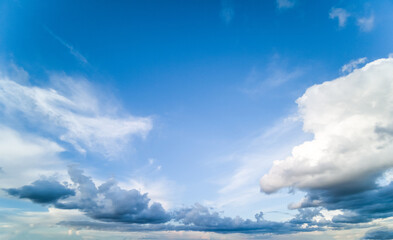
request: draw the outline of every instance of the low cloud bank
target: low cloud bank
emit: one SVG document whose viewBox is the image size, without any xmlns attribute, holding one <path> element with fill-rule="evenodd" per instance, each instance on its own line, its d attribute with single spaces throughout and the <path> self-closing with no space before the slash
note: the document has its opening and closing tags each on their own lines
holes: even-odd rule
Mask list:
<svg viewBox="0 0 393 240">
<path fill-rule="evenodd" d="M 197 231 L 224 233 L 260 233 L 265 234 L 269 233 L 282 234 L 301 231 L 313 231 L 318 228 L 309 229 L 301 228 L 300 221 L 303 225 L 303 220 L 283 222 L 276 222 L 264 220 L 262 212 L 255 215 L 255 220 L 239 218 L 224 217 L 219 213 L 199 204 L 171 211 L 165 210 L 160 203 L 150 203 L 147 193 L 142 194 L 136 189 L 127 190 L 120 188 L 113 179 L 107 181 L 97 187 L 90 177 L 84 175 L 82 170 L 69 166 L 68 173 L 72 182 L 62 184 L 54 180 L 38 180 L 29 185 L 18 188 L 4 189 L 8 194 L 19 198 L 28 199 L 36 203 L 53 206 L 60 209 L 77 209 L 92 219 L 92 221 L 72 221 L 62 222 L 58 224 L 74 227 L 105 230 L 128 231 Z M 304 215 L 300 215 L 296 218 L 304 219 Z"/>
</svg>

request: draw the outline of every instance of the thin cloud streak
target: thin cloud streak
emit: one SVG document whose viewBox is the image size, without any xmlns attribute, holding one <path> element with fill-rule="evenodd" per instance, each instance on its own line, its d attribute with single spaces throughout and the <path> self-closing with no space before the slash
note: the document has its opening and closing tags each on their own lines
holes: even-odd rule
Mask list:
<svg viewBox="0 0 393 240">
<path fill-rule="evenodd" d="M 349 73 L 353 71 L 354 69 L 358 68 L 359 65 L 364 64 L 367 60 L 367 58 L 365 57 L 361 58 L 355 60 L 352 60 L 348 63 L 342 66 L 341 71 L 344 73 Z"/>
<path fill-rule="evenodd" d="M 88 62 L 86 58 L 77 50 L 70 44 L 68 43 L 60 37 L 51 31 L 48 27 L 44 26 L 44 29 L 54 38 L 65 47 L 69 50 L 70 53 L 79 61 L 85 64 L 89 63 Z"/>
</svg>

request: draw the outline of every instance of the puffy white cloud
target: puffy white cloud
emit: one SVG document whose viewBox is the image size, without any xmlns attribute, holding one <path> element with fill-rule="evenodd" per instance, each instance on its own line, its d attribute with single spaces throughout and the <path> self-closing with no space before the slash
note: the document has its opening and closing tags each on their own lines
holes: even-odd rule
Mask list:
<svg viewBox="0 0 393 240">
<path fill-rule="evenodd" d="M 351 189 L 362 188 L 374 183 L 376 178 L 389 168 L 393 167 L 393 58 L 387 58 L 374 61 L 346 76 L 311 87 L 297 101 L 299 108 L 299 113 L 304 123 L 303 127 L 304 131 L 314 134 L 314 139 L 306 142 L 293 148 L 292 155 L 282 161 L 275 161 L 269 172 L 260 179 L 261 190 L 267 193 L 271 193 L 285 187 L 294 187 L 302 189 L 326 189 L 351 187 Z"/>
<path fill-rule="evenodd" d="M 79 151 L 84 153 L 87 149 L 99 152 L 110 157 L 119 152 L 129 140 L 130 135 L 139 135 L 143 137 L 149 132 L 152 127 L 151 118 L 134 117 L 129 115 L 124 116 L 120 116 L 102 106 L 104 106 L 93 93 L 86 81 L 82 79 L 76 79 L 62 75 L 56 75 L 51 78 L 62 86 L 57 90 L 49 88 L 44 88 L 19 84 L 5 77 L 0 78 L 0 105 L 3 109 L 3 113 L 7 116 L 19 116 L 18 113 L 23 115 L 17 119 L 26 119 L 38 129 L 53 133 L 63 141 L 67 142 L 73 145 Z"/>
</svg>

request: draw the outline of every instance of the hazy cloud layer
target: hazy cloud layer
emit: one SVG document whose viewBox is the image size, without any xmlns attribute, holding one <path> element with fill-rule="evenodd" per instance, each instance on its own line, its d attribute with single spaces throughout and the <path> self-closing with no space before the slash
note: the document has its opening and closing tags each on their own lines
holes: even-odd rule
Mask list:
<svg viewBox="0 0 393 240">
<path fill-rule="evenodd" d="M 44 138 L 22 132 L 18 132 L 13 129 L 0 125 L 0 168 L 1 166 L 0 179 L 2 188 L 14 188 L 34 181 L 42 175 L 50 176 L 56 173 L 61 175 L 64 171 L 64 165 L 57 155 L 64 151 L 64 149 L 54 142 Z"/>
<path fill-rule="evenodd" d="M 221 0 L 221 9 L 220 16 L 223 21 L 227 24 L 229 24 L 233 19 L 235 15 L 234 7 L 234 3 L 233 0 Z"/>
<path fill-rule="evenodd" d="M 295 4 L 295 0 L 276 0 L 277 4 L 277 6 L 279 9 L 288 8 L 292 8 Z"/>
</svg>

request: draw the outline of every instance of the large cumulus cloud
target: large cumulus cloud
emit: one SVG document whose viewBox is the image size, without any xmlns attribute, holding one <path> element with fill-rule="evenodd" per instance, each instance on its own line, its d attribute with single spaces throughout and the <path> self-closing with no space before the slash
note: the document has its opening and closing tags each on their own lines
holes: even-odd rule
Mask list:
<svg viewBox="0 0 393 240">
<path fill-rule="evenodd" d="M 375 60 L 374 61 L 346 76 L 321 84 L 310 87 L 301 98 L 297 100 L 299 107 L 299 112 L 304 124 L 304 130 L 313 134 L 315 139 L 306 142 L 294 148 L 291 156 L 283 160 L 274 162 L 273 167 L 260 180 L 261 190 L 266 193 L 272 193 L 286 187 L 298 189 L 305 191 L 306 195 L 300 202 L 291 204 L 289 208 L 302 211 L 309 210 L 319 212 L 323 209 L 340 212 L 323 224 L 338 228 L 347 227 L 354 224 L 367 223 L 376 219 L 383 219 L 393 216 L 393 183 L 388 179 L 384 181 L 379 181 L 386 171 L 393 168 L 393 58 Z M 381 182 L 387 183 L 382 186 Z"/>
<path fill-rule="evenodd" d="M 260 179 L 261 190 L 267 193 L 272 193 L 282 188 L 291 187 L 302 189 L 328 189 L 336 191 L 346 191 L 350 190 L 354 192 L 372 188 L 377 177 L 387 169 L 393 167 L 393 112 L 393 58 L 375 60 L 374 61 L 346 76 L 321 84 L 310 87 L 303 96 L 298 99 L 299 113 L 304 124 L 304 131 L 314 134 L 314 139 L 304 143 L 294 148 L 291 156 L 284 160 L 274 162 L 273 166 L 269 172 Z"/>
</svg>

